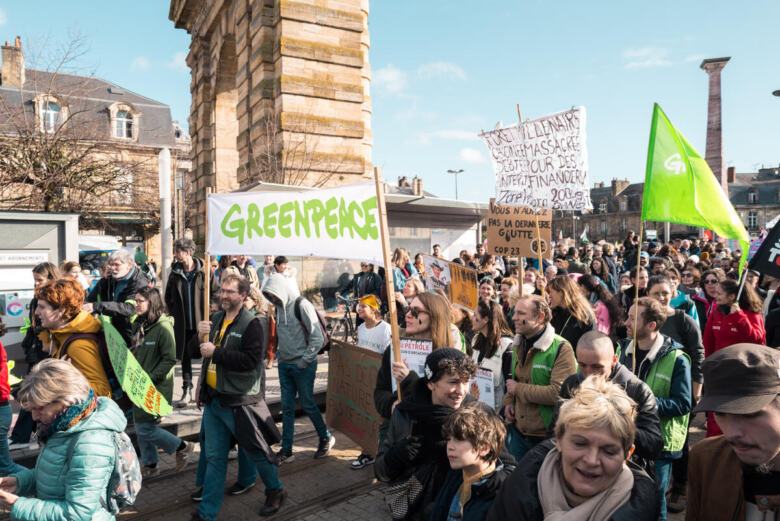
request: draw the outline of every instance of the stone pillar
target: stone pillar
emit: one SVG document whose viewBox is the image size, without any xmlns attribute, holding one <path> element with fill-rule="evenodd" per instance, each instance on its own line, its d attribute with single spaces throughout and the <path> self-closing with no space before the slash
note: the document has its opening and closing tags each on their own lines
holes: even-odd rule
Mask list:
<svg viewBox="0 0 780 521">
<path fill-rule="evenodd" d="M 721 107 L 722 103 L 721 94 L 721 72 L 731 57 L 704 59 L 700 66 L 709 75 L 709 93 L 705 159 L 727 196 L 728 192 L 722 142 L 722 128 Z"/>
</svg>

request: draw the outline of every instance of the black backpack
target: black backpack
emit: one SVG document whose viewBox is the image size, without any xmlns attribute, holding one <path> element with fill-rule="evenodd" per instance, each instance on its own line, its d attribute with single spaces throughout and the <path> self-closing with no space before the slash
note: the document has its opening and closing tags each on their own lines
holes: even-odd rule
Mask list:
<svg viewBox="0 0 780 521">
<path fill-rule="evenodd" d="M 330 350 L 330 338 L 327 329 L 327 323 L 323 315 L 315 308 L 315 310 L 320 328 L 324 338 L 323 345 L 319 351 L 318 354 L 324 353 Z M 302 321 L 301 310 L 301 302 L 307 299 L 302 296 L 298 296 L 294 304 L 294 309 L 295 317 L 299 322 L 303 331 L 305 339 L 308 346 L 309 337 L 307 329 Z"/>
</svg>

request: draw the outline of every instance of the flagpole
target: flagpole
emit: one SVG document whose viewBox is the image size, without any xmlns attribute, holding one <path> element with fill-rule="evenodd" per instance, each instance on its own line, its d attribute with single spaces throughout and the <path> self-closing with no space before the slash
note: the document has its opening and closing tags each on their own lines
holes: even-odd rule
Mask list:
<svg viewBox="0 0 780 521">
<path fill-rule="evenodd" d="M 208 198 L 212 191 L 212 187 L 206 187 L 205 214 L 205 224 L 204 263 L 204 291 L 203 314 L 203 320 L 209 320 L 210 312 L 210 302 L 211 298 L 210 294 L 211 290 L 210 285 L 210 276 L 211 272 L 210 261 L 210 256 L 208 251 L 209 231 L 209 221 Z M 209 335 L 206 334 L 201 337 L 201 342 L 206 343 L 209 339 Z"/>
<path fill-rule="evenodd" d="M 746 276 L 748 271 L 747 269 L 743 269 L 741 274 L 740 277 L 741 281 L 739 287 L 738 293 L 736 298 L 736 302 L 738 303 L 745 285 L 746 280 Z"/>
<path fill-rule="evenodd" d="M 641 217 L 641 213 L 640 212 L 639 235 L 639 240 L 637 250 L 637 267 L 635 277 L 635 292 L 634 309 L 635 307 L 634 320 L 633 335 L 632 343 L 634 351 L 632 357 L 632 373 L 636 374 L 636 355 L 638 347 L 636 343 L 636 326 L 638 319 L 639 282 L 641 266 L 642 241 L 643 227 L 644 221 Z"/>
</svg>

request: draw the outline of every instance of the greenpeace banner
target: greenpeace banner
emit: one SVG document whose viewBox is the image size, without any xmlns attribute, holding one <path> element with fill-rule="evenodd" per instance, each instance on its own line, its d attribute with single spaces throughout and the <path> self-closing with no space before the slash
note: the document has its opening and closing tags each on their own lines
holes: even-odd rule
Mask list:
<svg viewBox="0 0 780 521">
<path fill-rule="evenodd" d="M 139 407 L 148 413 L 158 416 L 166 416 L 172 412 L 172 408 L 163 395 L 157 390 L 148 374 L 144 370 L 127 347 L 123 338 L 113 326 L 109 317 L 100 315 L 107 346 L 110 361 L 120 385 L 135 406 Z"/>
<path fill-rule="evenodd" d="M 288 192 L 251 192 L 208 195 L 209 227 L 208 253 L 212 255 L 235 254 L 260 255 L 271 252 L 277 255 L 357 259 L 383 266 L 375 183 L 358 183 L 329 189 Z"/>
<path fill-rule="evenodd" d="M 576 107 L 571 110 L 557 113 L 504 128 L 497 129 L 480 135 L 489 149 L 495 176 L 496 203 L 511 206 L 523 206 L 535 209 L 568 210 L 581 210 L 592 208 L 589 189 L 588 170 L 588 159 L 586 145 L 586 112 L 584 107 Z"/>
</svg>

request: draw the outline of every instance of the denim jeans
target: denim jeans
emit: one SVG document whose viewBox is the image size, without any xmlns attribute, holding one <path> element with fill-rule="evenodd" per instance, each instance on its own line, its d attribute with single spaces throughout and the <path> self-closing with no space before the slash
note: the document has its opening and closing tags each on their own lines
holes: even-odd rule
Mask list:
<svg viewBox="0 0 780 521">
<path fill-rule="evenodd" d="M 0 406 L 0 476 L 6 476 L 10 474 L 25 470 L 25 467 L 17 464 L 11 458 L 8 446 L 8 434 L 13 417 L 13 414 L 10 405 Z"/>
<path fill-rule="evenodd" d="M 295 419 L 295 406 L 296 394 L 300 399 L 301 407 L 311 420 L 320 439 L 330 438 L 330 433 L 320 412 L 314 400 L 313 390 L 317 367 L 316 359 L 304 369 L 298 369 L 297 365 L 284 362 L 278 363 L 278 371 L 281 389 L 281 402 L 283 417 L 282 450 L 291 451 L 293 446 Z"/>
<path fill-rule="evenodd" d="M 662 458 L 654 461 L 654 464 L 656 472 L 656 479 L 658 487 L 660 506 L 659 521 L 666 521 L 667 517 L 666 495 L 666 491 L 669 485 L 671 476 L 672 466 L 675 459 L 668 459 Z"/>
<path fill-rule="evenodd" d="M 532 449 L 537 444 L 545 439 L 540 437 L 523 436 L 517 429 L 514 424 L 506 424 L 507 432 L 506 445 L 507 449 L 518 462 L 524 457 L 526 453 Z"/>
<path fill-rule="evenodd" d="M 249 458 L 243 448 L 239 447 L 238 452 L 238 469 L 237 482 L 243 486 L 249 486 L 255 483 L 258 475 L 257 470 L 254 464 Z M 199 434 L 199 442 L 201 449 L 198 461 L 195 486 L 198 488 L 202 487 L 204 483 L 207 465 L 207 459 L 205 455 L 205 448 L 204 425 L 201 421 L 201 428 Z"/>
<path fill-rule="evenodd" d="M 181 443 L 181 439 L 162 428 L 155 421 L 135 422 L 135 431 L 138 444 L 141 455 L 141 464 L 147 466 L 157 464 L 159 460 L 158 453 L 158 447 L 168 454 L 174 454 Z"/>
<path fill-rule="evenodd" d="M 213 399 L 205 408 L 202 421 L 205 426 L 205 448 L 207 464 L 203 489 L 203 497 L 198 509 L 198 514 L 207 521 L 215 521 L 223 500 L 228 454 L 235 431 L 235 425 L 231 409 L 222 407 L 217 399 Z M 247 455 L 254 464 L 266 488 L 266 494 L 270 491 L 277 491 L 283 488 L 278 476 L 278 467 L 270 462 L 262 452 L 246 450 Z"/>
</svg>

